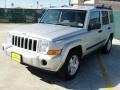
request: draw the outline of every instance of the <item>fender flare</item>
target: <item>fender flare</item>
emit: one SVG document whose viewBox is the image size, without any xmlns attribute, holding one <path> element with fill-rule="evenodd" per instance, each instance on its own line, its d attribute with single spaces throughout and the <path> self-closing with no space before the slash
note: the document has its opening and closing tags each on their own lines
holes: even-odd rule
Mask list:
<svg viewBox="0 0 120 90">
<path fill-rule="evenodd" d="M 80 44 L 81 40 L 79 39 L 76 40 L 71 42 L 70 42 L 64 45 L 63 50 L 62 48 L 62 53 L 61 54 L 63 57 L 61 61 L 61 63 L 58 69 L 58 72 L 64 64 L 69 53 L 71 49 L 72 49 L 78 46 L 81 46 L 81 50 L 82 49 L 82 45 Z"/>
</svg>

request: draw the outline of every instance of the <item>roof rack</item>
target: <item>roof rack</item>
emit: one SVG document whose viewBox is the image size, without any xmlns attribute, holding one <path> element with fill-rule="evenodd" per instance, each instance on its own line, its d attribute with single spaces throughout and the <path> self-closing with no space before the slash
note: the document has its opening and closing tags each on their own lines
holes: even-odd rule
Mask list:
<svg viewBox="0 0 120 90">
<path fill-rule="evenodd" d="M 82 6 L 93 6 L 97 9 L 107 9 L 112 10 L 112 7 L 107 5 L 101 4 L 79 4 L 81 5 L 77 4 L 75 5 Z M 74 6 L 74 5 L 73 4 L 73 6 Z"/>
<path fill-rule="evenodd" d="M 101 5 L 97 5 L 96 8 L 99 9 L 108 9 L 112 10 L 112 7 L 110 6 L 106 6 L 103 4 Z"/>
</svg>

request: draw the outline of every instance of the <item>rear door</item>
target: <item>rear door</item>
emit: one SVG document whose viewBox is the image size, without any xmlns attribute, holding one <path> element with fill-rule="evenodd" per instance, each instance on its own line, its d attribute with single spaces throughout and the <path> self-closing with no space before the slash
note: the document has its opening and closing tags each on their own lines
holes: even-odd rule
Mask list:
<svg viewBox="0 0 120 90">
<path fill-rule="evenodd" d="M 101 13 L 102 25 L 101 29 L 103 32 L 102 37 L 101 35 L 102 40 L 106 40 L 108 37 L 112 28 L 112 24 L 110 24 L 111 20 L 110 22 L 109 11 L 108 10 L 105 10 L 101 11 Z"/>
</svg>

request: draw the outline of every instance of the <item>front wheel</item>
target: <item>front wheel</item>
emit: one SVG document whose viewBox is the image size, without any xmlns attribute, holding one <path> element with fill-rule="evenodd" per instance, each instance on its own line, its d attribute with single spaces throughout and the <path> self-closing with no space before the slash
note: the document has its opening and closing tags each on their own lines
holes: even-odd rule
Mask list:
<svg viewBox="0 0 120 90">
<path fill-rule="evenodd" d="M 61 73 L 58 75 L 64 79 L 69 80 L 75 77 L 79 69 L 80 63 L 80 53 L 79 53 L 76 51 L 71 51 L 68 55 L 64 64 L 60 70 L 59 72 Z"/>
<path fill-rule="evenodd" d="M 106 54 L 110 52 L 112 47 L 112 38 L 109 38 L 106 44 L 104 45 L 102 50 L 104 54 L 105 53 Z"/>
</svg>

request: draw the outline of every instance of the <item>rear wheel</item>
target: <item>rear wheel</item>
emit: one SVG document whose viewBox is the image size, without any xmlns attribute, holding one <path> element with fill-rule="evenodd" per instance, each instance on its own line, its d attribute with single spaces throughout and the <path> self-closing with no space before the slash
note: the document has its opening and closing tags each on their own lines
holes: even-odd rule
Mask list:
<svg viewBox="0 0 120 90">
<path fill-rule="evenodd" d="M 64 64 L 60 70 L 59 72 L 59 76 L 63 78 L 64 79 L 69 80 L 75 77 L 79 69 L 80 63 L 80 53 L 79 53 L 75 50 L 74 50 L 70 51 L 70 53 L 68 55 Z"/>
<path fill-rule="evenodd" d="M 104 45 L 102 50 L 104 54 L 105 53 L 106 54 L 110 52 L 112 47 L 112 38 L 110 37 L 105 45 Z"/>
</svg>

